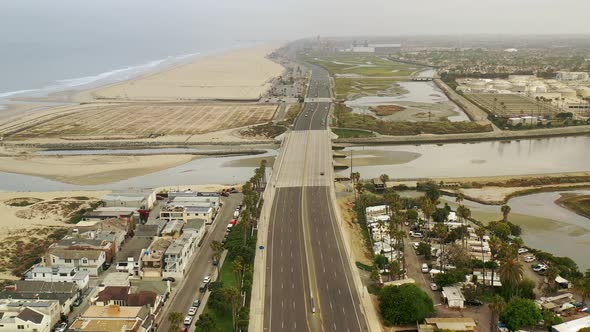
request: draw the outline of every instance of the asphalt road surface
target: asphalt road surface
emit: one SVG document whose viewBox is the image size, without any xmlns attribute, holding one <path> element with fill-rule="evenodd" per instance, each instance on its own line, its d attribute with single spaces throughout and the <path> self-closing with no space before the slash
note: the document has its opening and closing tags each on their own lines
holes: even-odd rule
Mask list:
<svg viewBox="0 0 590 332">
<path fill-rule="evenodd" d="M 330 146 L 330 137 L 326 124 L 331 102 L 306 102 L 285 144 L 283 162 L 275 166 L 279 176 L 271 214 L 267 254 L 264 331 L 368 331 L 365 318 L 361 312 L 359 297 L 352 282 L 352 274 L 335 214 L 331 195 L 332 175 L 332 152 Z M 310 65 L 313 71 L 306 99 L 321 98 L 331 98 L 329 74 L 322 68 Z"/>
<path fill-rule="evenodd" d="M 242 202 L 242 194 L 233 194 L 226 198 L 222 198 L 223 205 L 217 218 L 214 224 L 210 226 L 207 234 L 195 256 L 185 276 L 186 281 L 181 289 L 178 289 L 176 295 L 162 316 L 163 318 L 156 331 L 169 332 L 170 326 L 167 317 L 170 312 L 180 312 L 185 316 L 194 300 L 202 298 L 203 293 L 199 293 L 199 286 L 205 276 L 212 274 L 214 268 L 212 264 L 212 256 L 213 252 L 210 245 L 213 240 L 221 241 L 225 233 L 228 221 L 233 218 L 234 209 Z M 193 320 L 193 327 L 197 317 Z"/>
</svg>

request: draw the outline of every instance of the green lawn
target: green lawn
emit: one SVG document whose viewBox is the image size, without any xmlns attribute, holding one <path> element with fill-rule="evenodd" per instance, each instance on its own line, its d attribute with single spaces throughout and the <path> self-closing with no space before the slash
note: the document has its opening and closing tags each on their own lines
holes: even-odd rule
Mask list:
<svg viewBox="0 0 590 332">
<path fill-rule="evenodd" d="M 336 128 L 332 128 L 332 131 L 341 138 L 348 138 L 369 137 L 373 137 L 375 136 L 372 132 L 364 130 L 356 129 Z"/>
<path fill-rule="evenodd" d="M 329 56 L 308 56 L 304 57 L 305 61 L 321 66 L 328 70 L 332 76 L 336 74 L 354 74 L 373 77 L 384 77 L 409 76 L 414 72 L 420 69 L 418 66 L 405 64 L 388 60 L 380 57 L 369 55 L 344 54 Z"/>
<path fill-rule="evenodd" d="M 334 78 L 335 85 L 334 89 L 335 97 L 338 99 L 354 99 L 350 97 L 375 95 L 390 90 L 395 90 L 400 89 L 393 86 L 397 81 L 404 80 L 401 77 L 397 78 L 339 78 Z"/>
</svg>

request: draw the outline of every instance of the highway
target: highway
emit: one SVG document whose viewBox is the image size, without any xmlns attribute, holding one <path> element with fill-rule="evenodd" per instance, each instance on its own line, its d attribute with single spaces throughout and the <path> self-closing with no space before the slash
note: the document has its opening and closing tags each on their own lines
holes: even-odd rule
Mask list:
<svg viewBox="0 0 590 332">
<path fill-rule="evenodd" d="M 345 251 L 335 212 L 332 194 L 333 176 L 330 134 L 327 128 L 327 118 L 331 104 L 330 82 L 328 73 L 322 68 L 310 65 L 312 73 L 305 104 L 285 142 L 280 164 L 273 171 L 278 173 L 275 185 L 276 190 L 270 215 L 267 249 L 264 308 L 264 331 L 368 331 L 356 288 L 353 284 L 351 266 Z"/>
</svg>

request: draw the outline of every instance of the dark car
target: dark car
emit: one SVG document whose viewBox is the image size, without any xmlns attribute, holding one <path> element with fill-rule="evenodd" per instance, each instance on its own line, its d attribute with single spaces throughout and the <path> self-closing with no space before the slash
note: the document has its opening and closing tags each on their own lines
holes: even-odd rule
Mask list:
<svg viewBox="0 0 590 332">
<path fill-rule="evenodd" d="M 163 278 L 162 281 L 166 281 L 175 282 L 175 278 L 171 277 L 165 277 L 167 278 Z"/>
<path fill-rule="evenodd" d="M 471 299 L 473 300 L 466 300 L 466 304 L 468 305 L 475 306 L 479 306 L 483 305 L 483 302 L 479 300 L 475 299 Z"/>
<path fill-rule="evenodd" d="M 77 307 L 81 305 L 82 303 L 82 299 L 83 298 L 79 297 L 73 302 L 73 306 Z"/>
<path fill-rule="evenodd" d="M 201 303 L 201 300 L 199 299 L 197 299 L 193 302 L 192 306 L 195 307 L 199 307 Z"/>
</svg>

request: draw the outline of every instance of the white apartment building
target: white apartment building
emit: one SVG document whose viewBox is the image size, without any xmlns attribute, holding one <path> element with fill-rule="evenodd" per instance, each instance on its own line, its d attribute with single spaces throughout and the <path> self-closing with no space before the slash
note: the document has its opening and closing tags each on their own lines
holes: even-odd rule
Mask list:
<svg viewBox="0 0 590 332">
<path fill-rule="evenodd" d="M 56 266 L 71 267 L 76 269 L 79 271 L 84 271 L 88 272 L 90 276 L 97 276 L 102 270 L 106 259 L 106 255 L 104 251 L 96 250 L 84 250 L 66 249 L 57 247 L 59 248 L 52 248 L 43 259 L 45 266 Z"/>
<path fill-rule="evenodd" d="M 26 275 L 25 280 L 52 282 L 71 282 L 76 284 L 81 291 L 88 287 L 89 277 L 89 273 L 86 271 L 78 271 L 72 267 L 55 265 L 53 266 L 36 266 Z"/>
<path fill-rule="evenodd" d="M 60 320 L 60 305 L 58 300 L 22 300 L 2 299 L 0 302 L 0 331 L 8 331 L 12 332 L 19 331 L 31 332 L 35 331 L 40 332 L 50 332 L 52 328 Z"/>
<path fill-rule="evenodd" d="M 191 256 L 198 250 L 198 244 L 201 240 L 205 232 L 205 226 L 202 221 L 199 228 L 187 230 L 167 248 L 164 254 L 164 268 L 162 272 L 162 276 L 167 277 L 182 278 L 184 275 L 189 264 Z"/>
</svg>

